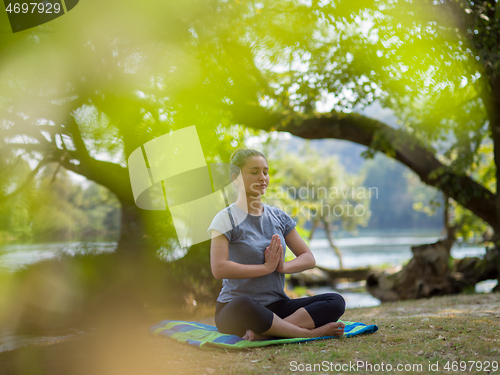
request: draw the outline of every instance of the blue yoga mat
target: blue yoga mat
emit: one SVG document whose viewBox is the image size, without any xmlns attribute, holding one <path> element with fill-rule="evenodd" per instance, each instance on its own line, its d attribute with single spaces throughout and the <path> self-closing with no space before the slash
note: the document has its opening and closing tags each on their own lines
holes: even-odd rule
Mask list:
<svg viewBox="0 0 500 375">
<path fill-rule="evenodd" d="M 303 342 L 323 339 L 340 338 L 333 336 L 327 336 L 316 338 L 295 338 L 273 339 L 257 341 L 249 341 L 235 335 L 223 334 L 219 332 L 215 326 L 194 322 L 171 320 L 164 320 L 149 328 L 150 333 L 156 336 L 162 336 L 172 338 L 182 343 L 186 343 L 202 349 L 210 349 L 214 348 L 229 349 L 240 349 L 258 347 L 280 344 Z M 339 321 L 345 324 L 343 337 L 352 337 L 359 334 L 376 332 L 379 328 L 375 325 L 368 325 L 358 322 Z"/>
</svg>

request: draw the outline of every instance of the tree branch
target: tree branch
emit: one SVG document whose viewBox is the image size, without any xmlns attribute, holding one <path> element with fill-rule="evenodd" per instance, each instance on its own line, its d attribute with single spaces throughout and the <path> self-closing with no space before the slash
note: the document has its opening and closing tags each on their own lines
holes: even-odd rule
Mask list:
<svg viewBox="0 0 500 375">
<path fill-rule="evenodd" d="M 30 185 L 41 168 L 50 162 L 47 158 L 43 158 L 38 164 L 28 175 L 25 180 L 15 191 L 10 194 L 0 196 L 0 203 L 2 203 L 14 197 L 24 190 Z"/>
<path fill-rule="evenodd" d="M 28 152 L 46 152 L 47 150 L 47 145 L 42 144 L 38 143 L 6 143 L 1 146 L 1 149 L 23 149 Z"/>
<path fill-rule="evenodd" d="M 73 172 L 81 175 L 101 185 L 106 187 L 116 194 L 121 201 L 133 201 L 133 196 L 128 171 L 128 169 L 114 163 L 92 159 L 93 158 L 88 159 L 86 163 L 75 164 L 71 162 L 71 158 L 61 158 L 59 161 L 64 168 Z"/>
<path fill-rule="evenodd" d="M 68 115 L 67 118 L 68 118 L 66 126 L 67 126 L 68 130 L 72 136 L 72 139 L 75 146 L 76 150 L 80 155 L 80 162 L 84 162 L 87 160 L 92 159 L 82 137 L 80 130 L 77 123 L 72 115 Z"/>
<path fill-rule="evenodd" d="M 363 145 L 387 154 L 405 165 L 417 174 L 424 183 L 437 188 L 495 228 L 498 223 L 497 215 L 495 209 L 495 194 L 466 175 L 459 175 L 439 161 L 431 150 L 429 150 L 410 134 L 401 129 L 395 129 L 379 121 L 354 113 L 339 113 L 319 114 L 315 117 L 301 120 L 289 121 L 288 125 L 284 124 L 284 118 L 275 122 L 277 115 L 269 112 L 266 117 L 264 108 L 256 108 L 252 110 L 250 105 L 242 105 L 234 108 L 234 121 L 256 129 L 284 131 L 305 139 L 318 139 L 329 138 L 346 140 Z M 248 115 L 253 112 L 257 114 L 256 118 Z"/>
</svg>

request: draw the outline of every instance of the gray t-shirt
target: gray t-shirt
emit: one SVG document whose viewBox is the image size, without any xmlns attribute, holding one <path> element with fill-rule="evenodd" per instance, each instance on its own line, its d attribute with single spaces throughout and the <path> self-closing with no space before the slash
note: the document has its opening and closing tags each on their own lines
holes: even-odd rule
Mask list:
<svg viewBox="0 0 500 375">
<path fill-rule="evenodd" d="M 222 233 L 229 239 L 229 260 L 242 264 L 265 264 L 265 250 L 270 244 L 273 235 L 278 234 L 280 238 L 284 256 L 286 251 L 285 237 L 293 230 L 296 224 L 292 218 L 280 209 L 263 204 L 264 210 L 262 216 L 257 216 L 248 214 L 233 203 L 228 207 L 218 213 L 213 220 L 208 230 L 210 236 L 213 229 Z M 264 306 L 280 299 L 290 299 L 284 292 L 285 280 L 285 275 L 275 271 L 270 274 L 260 277 L 244 279 L 223 279 L 222 289 L 216 301 L 225 303 L 238 296 L 248 296 Z"/>
</svg>

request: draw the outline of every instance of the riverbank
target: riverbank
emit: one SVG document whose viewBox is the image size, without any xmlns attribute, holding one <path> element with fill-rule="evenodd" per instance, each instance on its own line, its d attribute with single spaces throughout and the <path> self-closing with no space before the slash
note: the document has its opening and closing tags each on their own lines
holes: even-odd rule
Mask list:
<svg viewBox="0 0 500 375">
<path fill-rule="evenodd" d="M 153 337 L 148 334 L 148 326 L 156 322 L 152 317 L 131 323 L 130 317 L 113 319 L 92 334 L 79 338 L 74 338 L 61 342 L 27 347 L 0 353 L 0 373 L 7 375 L 33 374 L 38 375 L 75 375 L 86 374 L 103 375 L 216 374 L 289 374 L 293 372 L 315 373 L 306 367 L 317 365 L 316 372 L 331 373 L 348 372 L 339 366 L 365 362 L 373 366 L 392 365 L 394 373 L 398 364 L 408 369 L 399 373 L 452 373 L 445 370 L 446 364 L 458 366 L 487 366 L 492 370 L 494 361 L 499 361 L 500 337 L 500 293 L 435 297 L 427 300 L 405 301 L 384 304 L 374 307 L 348 310 L 342 319 L 379 325 L 378 333 L 346 339 L 336 339 L 244 350 L 240 352 L 215 351 L 203 351 L 169 339 Z M 214 324 L 212 318 L 196 319 L 209 324 Z M 357 368 L 359 374 L 366 372 L 363 368 Z M 163 319 L 179 317 L 163 316 L 159 320 Z"/>
</svg>

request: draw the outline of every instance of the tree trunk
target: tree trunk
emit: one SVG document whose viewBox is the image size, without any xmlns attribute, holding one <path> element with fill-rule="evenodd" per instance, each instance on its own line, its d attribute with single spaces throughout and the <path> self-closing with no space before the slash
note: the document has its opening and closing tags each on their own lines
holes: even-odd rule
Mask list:
<svg viewBox="0 0 500 375">
<path fill-rule="evenodd" d="M 334 244 L 329 225 L 328 221 L 326 220 L 322 217 L 321 219 L 324 225 L 325 231 L 329 244 L 336 254 L 339 260 L 339 268 L 343 270 L 342 254 L 339 248 Z"/>
<path fill-rule="evenodd" d="M 121 222 L 120 237 L 118 242 L 117 253 L 120 256 L 139 256 L 151 251 L 151 246 L 149 242 L 145 222 L 145 212 L 136 206 L 134 202 L 125 201 L 121 200 Z"/>
<path fill-rule="evenodd" d="M 445 239 L 435 243 L 412 247 L 413 257 L 408 264 L 398 272 L 391 274 L 384 272 L 373 272 L 367 278 L 366 286 L 368 291 L 374 296 L 382 301 L 392 301 L 408 299 L 427 298 L 434 296 L 459 293 L 469 288 L 473 288 L 477 282 L 489 279 L 495 279 L 499 277 L 497 266 L 500 259 L 500 253 L 498 249 L 488 250 L 484 258 L 466 258 L 456 261 L 452 269 L 450 268 L 449 259 L 450 250 L 453 243 L 453 239 Z"/>
<path fill-rule="evenodd" d="M 411 134 L 402 129 L 394 129 L 382 122 L 354 113 L 349 114 L 333 112 L 326 114 L 321 114 L 308 118 L 298 118 L 294 121 L 289 121 L 286 116 L 275 113 L 245 102 L 235 101 L 231 108 L 236 122 L 256 129 L 286 131 L 296 136 L 306 139 L 341 139 L 367 146 L 381 152 L 394 155 L 393 158 L 405 165 L 418 175 L 422 181 L 428 185 L 435 187 L 486 222 L 494 229 L 495 235 L 493 241 L 500 248 L 500 194 L 494 193 L 478 183 L 466 174 L 458 174 L 439 161 L 433 151 L 429 149 Z M 500 101 L 500 78 L 495 76 L 495 81 L 492 87 L 496 102 L 483 98 L 490 122 L 491 134 L 494 144 L 496 166 L 500 166 L 500 115 L 498 110 Z M 385 280 L 390 284 L 387 288 L 383 286 L 373 285 L 373 290 L 391 290 L 393 281 Z M 500 192 L 500 168 L 497 168 L 497 192 Z M 390 298 L 395 299 L 399 298 L 397 293 L 393 292 Z M 378 279 L 373 275 L 371 281 L 376 285 Z M 500 275 L 500 263 L 498 263 L 498 272 Z M 500 284 L 495 289 L 500 290 Z"/>
<path fill-rule="evenodd" d="M 312 221 L 312 226 L 309 235 L 309 241 L 311 241 L 313 237 L 318 224 L 318 219 L 316 218 L 315 217 Z"/>
<path fill-rule="evenodd" d="M 337 113 L 319 114 L 314 117 L 285 122 L 285 117 L 275 113 L 271 113 L 262 108 L 246 103 L 235 102 L 231 109 L 234 115 L 234 121 L 256 129 L 284 131 L 305 139 L 340 139 L 371 147 L 376 151 L 394 154 L 393 158 L 405 165 L 417 174 L 424 183 L 437 188 L 495 228 L 499 227 L 499 222 L 496 209 L 496 199 L 495 194 L 465 174 L 458 174 L 439 161 L 433 151 L 428 149 L 424 144 L 411 134 L 401 129 L 395 129 L 384 123 L 355 113 Z"/>
<path fill-rule="evenodd" d="M 483 258 L 475 257 L 468 257 L 461 259 L 455 261 L 454 270 L 462 274 L 465 284 L 472 287 L 477 283 L 485 280 L 496 279 L 500 276 L 498 272 L 497 266 L 496 266 L 500 259 L 500 252 L 498 248 L 494 248 L 488 250 Z"/>
<path fill-rule="evenodd" d="M 493 141 L 494 151 L 494 160 L 496 167 L 496 186 L 495 203 L 494 205 L 497 217 L 500 217 L 500 107 L 499 109 L 500 101 L 500 77 L 496 68 L 494 69 L 488 69 L 489 77 L 490 92 L 488 97 L 484 96 L 483 99 L 488 116 L 490 128 L 491 137 Z M 494 224 L 489 223 L 492 227 L 494 232 L 493 241 L 496 248 L 500 248 L 500 221 L 498 221 Z M 500 257 L 497 260 L 497 272 L 499 275 L 498 284 L 495 290 L 500 291 Z M 497 41 L 500 36 L 497 31 Z"/>
<path fill-rule="evenodd" d="M 432 244 L 428 244 L 412 247 L 413 257 L 407 265 L 403 267 L 400 271 L 393 274 L 389 274 L 385 272 L 370 274 L 367 278 L 366 286 L 368 291 L 374 296 L 382 301 L 390 301 L 423 298 L 461 292 L 460 280 L 457 280 L 457 275 L 453 274 L 449 267 L 449 255 L 453 240 L 445 239 Z"/>
<path fill-rule="evenodd" d="M 457 227 L 451 224 L 453 220 L 451 218 L 450 205 L 450 201 L 449 203 L 450 198 L 448 196 L 444 195 L 444 215 L 443 219 L 446 233 L 447 239 L 455 239 L 455 231 Z"/>
</svg>

